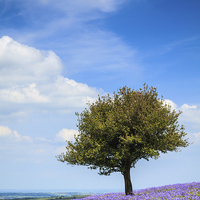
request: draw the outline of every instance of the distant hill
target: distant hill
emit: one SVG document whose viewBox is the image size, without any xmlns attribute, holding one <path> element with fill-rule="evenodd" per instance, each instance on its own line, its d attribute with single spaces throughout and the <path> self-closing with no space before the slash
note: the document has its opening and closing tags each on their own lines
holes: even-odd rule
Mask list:
<svg viewBox="0 0 200 200">
<path fill-rule="evenodd" d="M 13 199 L 17 200 L 22 199 L 29 199 L 29 200 L 37 198 L 38 200 L 42 198 L 45 198 L 46 200 L 51 199 L 73 199 L 88 196 L 87 194 L 79 192 L 69 192 L 51 193 L 46 193 L 48 192 L 42 193 L 44 192 L 36 193 L 31 193 L 13 192 L 3 192 L 5 193 L 0 193 L 0 199 L 4 200 L 7 199 Z"/>
</svg>

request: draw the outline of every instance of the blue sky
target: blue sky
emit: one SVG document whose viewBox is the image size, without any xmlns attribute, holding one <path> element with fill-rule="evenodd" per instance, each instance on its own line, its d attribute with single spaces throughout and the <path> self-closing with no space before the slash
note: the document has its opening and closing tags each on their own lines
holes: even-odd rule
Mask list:
<svg viewBox="0 0 200 200">
<path fill-rule="evenodd" d="M 157 88 L 159 95 L 163 95 L 167 102 L 171 104 L 174 109 L 183 111 L 179 119 L 179 123 L 185 125 L 189 140 L 194 143 L 180 152 L 164 154 L 157 160 L 145 161 L 141 159 L 131 171 L 132 184 L 134 188 L 143 188 L 170 184 L 191 182 L 200 180 L 199 168 L 200 164 L 200 25 L 200 0 L 194 0 L 58 0 L 0 0 L 0 164 L 0 190 L 7 190 L 74 190 L 78 191 L 103 189 L 124 191 L 124 185 L 123 176 L 119 173 L 115 173 L 110 176 L 99 176 L 95 170 L 90 170 L 82 166 L 72 167 L 57 161 L 54 157 L 65 150 L 65 139 L 73 140 L 73 135 L 77 133 L 75 112 L 80 112 L 85 108 L 88 101 L 94 101 L 100 95 L 111 93 L 124 85 L 137 89 L 146 83 Z"/>
</svg>

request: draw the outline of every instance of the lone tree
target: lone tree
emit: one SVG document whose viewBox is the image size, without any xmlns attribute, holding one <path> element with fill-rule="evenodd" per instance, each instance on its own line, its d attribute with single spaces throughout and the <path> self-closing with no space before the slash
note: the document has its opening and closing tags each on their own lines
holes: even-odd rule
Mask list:
<svg viewBox="0 0 200 200">
<path fill-rule="evenodd" d="M 163 99 L 158 98 L 157 89 L 144 84 L 142 89 L 136 90 L 126 87 L 120 88 L 116 95 L 114 91 L 112 98 L 109 94 L 100 98 L 94 103 L 88 103 L 89 108 L 84 110 L 81 114 L 75 113 L 78 117 L 78 123 L 79 135 L 75 137 L 75 142 L 67 141 L 66 152 L 57 156 L 57 160 L 73 165 L 84 165 L 91 169 L 95 169 L 99 168 L 99 175 L 109 175 L 113 172 L 120 172 L 124 176 L 125 186 L 125 191 L 126 195 L 132 195 L 132 185 L 130 175 L 130 169 L 135 166 L 138 160 L 143 159 L 149 160 L 149 158 L 157 159 L 161 153 L 166 153 L 169 151 L 178 151 L 180 147 L 185 147 L 189 145 L 188 141 L 183 137 L 187 135 L 182 124 L 181 128 L 178 123 L 178 118 L 181 112 L 172 111 L 170 106 L 164 103 Z"/>
</svg>

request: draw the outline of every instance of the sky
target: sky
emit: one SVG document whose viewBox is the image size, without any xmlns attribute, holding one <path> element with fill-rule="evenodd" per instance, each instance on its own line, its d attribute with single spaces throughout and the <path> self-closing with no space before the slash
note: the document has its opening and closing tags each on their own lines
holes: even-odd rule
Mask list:
<svg viewBox="0 0 200 200">
<path fill-rule="evenodd" d="M 184 125 L 189 139 L 193 144 L 177 153 L 173 152 L 162 154 L 158 160 L 140 160 L 131 171 L 131 178 L 134 189 L 140 189 L 178 183 L 199 182 L 200 178 L 199 168 L 200 164 L 200 22 L 200 0 L 70 0 L 0 0 L 0 181 L 0 191 L 22 190 L 49 191 L 55 190 L 76 191 L 86 191 L 108 190 L 124 191 L 124 183 L 123 176 L 119 173 L 114 173 L 109 176 L 98 176 L 98 170 L 91 170 L 84 166 L 73 166 L 57 161 L 55 156 L 65 151 L 66 140 L 73 140 L 74 134 L 78 134 L 76 112 L 81 112 L 87 107 L 86 103 L 95 101 L 99 95 L 110 94 L 126 85 L 136 90 L 142 87 L 144 83 L 157 88 L 158 93 L 177 111 L 183 111 L 179 118 L 179 124 Z"/>
</svg>

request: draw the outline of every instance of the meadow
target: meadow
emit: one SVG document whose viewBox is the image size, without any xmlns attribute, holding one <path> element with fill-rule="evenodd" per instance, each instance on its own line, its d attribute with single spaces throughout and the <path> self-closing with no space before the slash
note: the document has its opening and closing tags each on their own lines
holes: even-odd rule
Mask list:
<svg viewBox="0 0 200 200">
<path fill-rule="evenodd" d="M 79 194 L 69 195 L 69 193 L 61 194 L 57 196 L 46 197 L 42 197 L 44 198 L 38 196 L 39 194 L 37 193 L 36 192 L 37 197 L 32 197 L 33 193 L 28 197 L 19 197 L 23 194 L 19 194 L 14 197 L 13 196 L 1 198 L 0 199 L 28 200 L 67 200 L 71 199 L 82 200 L 200 200 L 200 182 L 194 182 L 192 183 L 178 184 L 162 186 L 160 187 L 155 187 L 133 191 L 134 195 L 131 196 L 127 195 L 126 197 L 125 193 L 110 193 L 98 195 L 87 195 Z M 44 195 L 44 193 L 41 193 L 40 195 Z M 49 194 L 47 195 L 51 195 L 53 194 Z"/>
<path fill-rule="evenodd" d="M 191 183 L 181 184 L 168 185 L 160 187 L 156 187 L 133 191 L 134 195 L 132 196 L 127 195 L 127 196 L 123 193 L 114 193 L 99 195 L 94 195 L 84 198 L 84 200 L 134 200 L 161 200 L 200 200 L 200 182 L 195 182 Z"/>
</svg>

